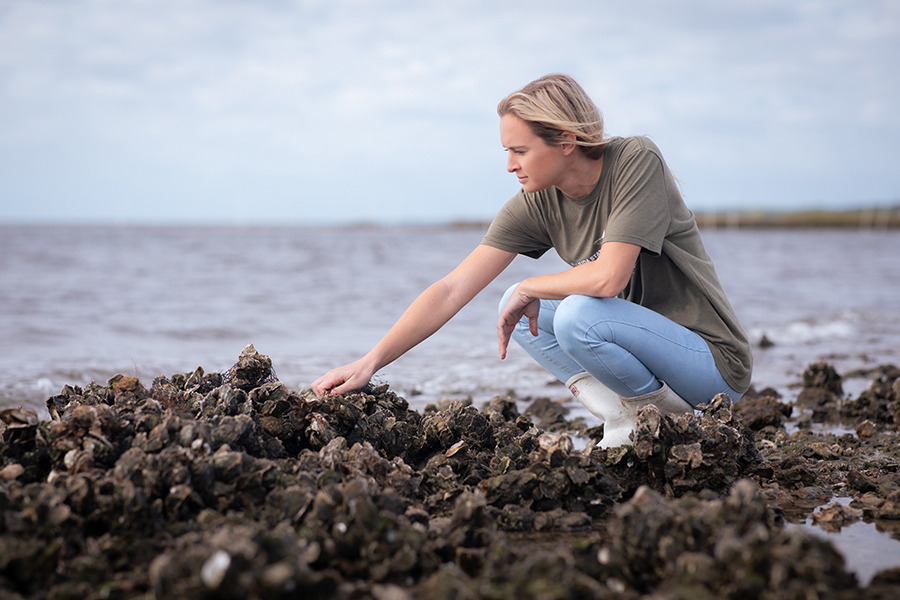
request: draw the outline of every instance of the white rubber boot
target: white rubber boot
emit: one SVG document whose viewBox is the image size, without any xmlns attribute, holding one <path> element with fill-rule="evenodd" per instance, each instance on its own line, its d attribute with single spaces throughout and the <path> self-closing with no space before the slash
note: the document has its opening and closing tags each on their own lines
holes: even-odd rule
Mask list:
<svg viewBox="0 0 900 600">
<path fill-rule="evenodd" d="M 585 407 L 591 413 L 604 421 L 604 436 L 598 445 L 602 448 L 616 447 L 631 443 L 630 437 L 635 427 L 634 419 L 627 411 L 619 397 L 589 374 L 585 372 L 572 377 L 566 384 L 572 393 Z"/>
<path fill-rule="evenodd" d="M 652 404 L 658 408 L 661 415 L 673 414 L 674 415 L 688 413 L 693 413 L 694 409 L 691 405 L 679 396 L 664 382 L 662 382 L 662 387 L 658 390 L 639 396 L 630 398 L 622 397 L 620 399 L 631 419 L 636 421 L 638 411 L 645 406 Z"/>
</svg>

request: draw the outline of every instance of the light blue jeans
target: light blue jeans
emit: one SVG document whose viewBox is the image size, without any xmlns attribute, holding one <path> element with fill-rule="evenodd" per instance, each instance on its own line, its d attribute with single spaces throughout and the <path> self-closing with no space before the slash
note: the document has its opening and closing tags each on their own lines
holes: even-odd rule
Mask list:
<svg viewBox="0 0 900 600">
<path fill-rule="evenodd" d="M 615 393 L 624 397 L 635 397 L 660 389 L 662 381 L 693 406 L 708 402 L 719 393 L 726 393 L 736 402 L 741 396 L 726 383 L 717 368 L 708 345 L 699 335 L 651 310 L 620 298 L 598 298 L 576 295 L 560 300 L 542 300 L 538 320 L 538 337 L 530 333 L 527 318 L 522 318 L 511 336 L 536 361 L 564 383 L 576 374 L 587 372 Z M 499 303 L 501 310 L 517 286 L 512 285 Z"/>
</svg>

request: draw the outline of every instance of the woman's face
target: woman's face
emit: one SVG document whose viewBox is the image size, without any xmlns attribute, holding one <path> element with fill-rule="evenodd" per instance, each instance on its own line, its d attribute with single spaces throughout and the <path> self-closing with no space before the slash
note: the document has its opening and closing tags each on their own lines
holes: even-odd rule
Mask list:
<svg viewBox="0 0 900 600">
<path fill-rule="evenodd" d="M 508 114 L 501 117 L 500 122 L 501 142 L 508 152 L 507 171 L 516 175 L 525 192 L 537 192 L 557 184 L 561 181 L 565 168 L 565 158 L 567 154 L 563 146 L 551 146 L 534 134 L 526 122 L 517 116 Z"/>
</svg>

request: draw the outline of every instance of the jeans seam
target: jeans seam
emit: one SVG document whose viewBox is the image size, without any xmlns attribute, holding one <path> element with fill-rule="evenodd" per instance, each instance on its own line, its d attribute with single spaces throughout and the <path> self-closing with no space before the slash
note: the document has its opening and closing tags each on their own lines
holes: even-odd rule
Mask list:
<svg viewBox="0 0 900 600">
<path fill-rule="evenodd" d="M 656 330 L 643 326 L 634 324 L 626 321 L 616 320 L 608 320 L 603 323 L 609 323 L 626 326 L 648 333 L 657 338 L 666 342 L 677 346 L 682 349 L 696 353 L 705 353 L 709 347 L 698 349 L 687 346 L 677 341 L 664 337 Z M 586 338 L 587 334 L 595 329 L 600 324 L 594 324 L 587 328 L 582 334 L 583 338 Z M 605 343 L 610 343 L 623 348 L 626 347 L 613 341 L 607 340 L 598 335 L 597 338 L 602 340 Z M 586 339 L 583 339 L 581 342 L 590 347 Z M 631 353 L 634 354 L 631 350 L 627 350 Z"/>
</svg>

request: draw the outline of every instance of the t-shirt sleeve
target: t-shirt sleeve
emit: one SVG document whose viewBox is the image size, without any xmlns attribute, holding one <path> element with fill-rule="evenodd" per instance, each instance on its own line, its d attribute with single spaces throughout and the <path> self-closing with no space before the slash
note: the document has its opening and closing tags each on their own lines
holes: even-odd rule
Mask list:
<svg viewBox="0 0 900 600">
<path fill-rule="evenodd" d="M 671 218 L 667 188 L 667 174 L 661 156 L 642 145 L 634 148 L 627 148 L 614 175 L 611 211 L 607 224 L 604 241 L 617 241 L 635 244 L 656 255 L 660 254 Z"/>
<path fill-rule="evenodd" d="M 539 208 L 527 198 L 524 192 L 520 191 L 504 205 L 496 215 L 483 239 L 482 243 L 502 250 L 524 255 L 535 259 L 539 258 L 551 248 L 552 244 L 545 228 L 540 226 L 542 220 Z"/>
</svg>

